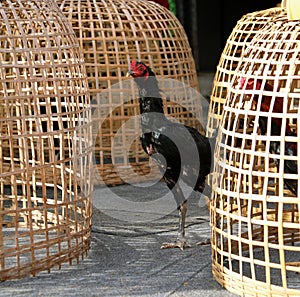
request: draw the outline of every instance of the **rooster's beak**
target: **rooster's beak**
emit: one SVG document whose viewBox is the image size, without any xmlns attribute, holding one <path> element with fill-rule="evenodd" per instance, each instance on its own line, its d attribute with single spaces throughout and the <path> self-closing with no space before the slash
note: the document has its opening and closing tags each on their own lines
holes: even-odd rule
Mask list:
<svg viewBox="0 0 300 297">
<path fill-rule="evenodd" d="M 126 75 L 127 79 L 129 77 L 133 77 L 133 72 L 130 70 L 129 70 Z"/>
</svg>

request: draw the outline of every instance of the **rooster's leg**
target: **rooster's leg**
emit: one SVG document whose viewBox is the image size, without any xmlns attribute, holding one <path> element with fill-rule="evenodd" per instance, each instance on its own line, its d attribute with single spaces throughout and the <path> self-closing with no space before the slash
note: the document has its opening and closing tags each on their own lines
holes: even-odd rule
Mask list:
<svg viewBox="0 0 300 297">
<path fill-rule="evenodd" d="M 185 221 L 187 209 L 186 202 L 188 201 L 185 201 L 180 205 L 179 210 L 179 224 L 177 240 L 175 242 L 169 243 L 162 243 L 164 244 L 160 247 L 163 249 L 170 248 L 179 248 L 182 250 L 186 247 L 191 247 L 191 246 L 187 241 L 185 237 Z"/>
</svg>

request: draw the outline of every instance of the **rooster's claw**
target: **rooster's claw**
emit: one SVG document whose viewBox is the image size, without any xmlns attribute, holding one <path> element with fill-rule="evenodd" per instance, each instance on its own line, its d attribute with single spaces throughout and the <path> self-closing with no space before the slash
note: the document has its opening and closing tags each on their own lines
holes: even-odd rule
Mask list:
<svg viewBox="0 0 300 297">
<path fill-rule="evenodd" d="M 185 240 L 177 240 L 176 242 L 168 243 L 163 243 L 161 247 L 161 249 L 174 248 L 180 248 L 183 252 L 184 248 L 189 248 L 192 246 Z"/>
</svg>

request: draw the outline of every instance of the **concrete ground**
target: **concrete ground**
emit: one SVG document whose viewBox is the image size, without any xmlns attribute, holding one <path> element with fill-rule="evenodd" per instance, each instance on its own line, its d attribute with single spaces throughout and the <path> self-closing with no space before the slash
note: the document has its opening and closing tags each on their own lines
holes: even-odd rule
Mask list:
<svg viewBox="0 0 300 297">
<path fill-rule="evenodd" d="M 64 264 L 61 270 L 53 269 L 49 275 L 47 272 L 41 273 L 34 277 L 0 283 L 0 297 L 17 296 L 139 296 L 185 296 L 189 297 L 198 296 L 229 297 L 234 295 L 229 293 L 213 280 L 211 269 L 211 252 L 210 245 L 196 246 L 196 242 L 208 240 L 210 235 L 209 224 L 209 213 L 203 199 L 200 199 L 199 193 L 192 192 L 188 201 L 187 230 L 187 237 L 192 247 L 182 251 L 178 249 L 159 249 L 162 243 L 176 239 L 178 218 L 176 210 L 166 215 L 164 213 L 168 208 L 168 198 L 158 198 L 169 193 L 164 183 L 160 182 L 154 185 L 144 184 L 120 186 L 108 189 L 103 187 L 95 189 L 92 238 L 91 249 L 88 257 L 78 265 L 70 266 Z M 115 195 L 124 200 L 124 206 L 117 210 L 113 200 L 108 199 Z M 147 203 L 153 201 L 153 197 L 161 201 L 154 207 L 147 208 Z M 137 205 L 137 209 L 129 209 L 126 200 Z M 144 212 L 138 204 L 145 204 Z M 103 202 L 106 201 L 106 206 L 103 210 Z M 102 210 L 97 209 L 101 206 Z"/>
<path fill-rule="evenodd" d="M 162 243 L 176 239 L 178 218 L 173 199 L 168 196 L 168 191 L 164 183 L 159 182 L 153 184 L 149 183 L 133 185 L 125 185 L 112 188 L 100 187 L 95 189 L 94 197 L 93 224 L 91 243 L 91 248 L 88 258 L 74 266 L 63 265 L 61 270 L 53 269 L 49 275 L 46 271 L 34 277 L 0 283 L 0 297 L 15 296 L 114 296 L 138 297 L 147 296 L 165 296 L 183 297 L 205 296 L 222 297 L 237 296 L 224 290 L 212 277 L 211 256 L 210 245 L 196 246 L 196 242 L 208 240 L 210 236 L 209 219 L 209 213 L 204 201 L 198 193 L 191 192 L 186 186 L 185 190 L 190 197 L 188 201 L 187 230 L 187 237 L 192 247 L 181 251 L 177 249 L 159 249 Z M 209 73 L 200 75 L 200 82 L 201 94 L 208 99 L 211 86 L 213 75 Z"/>
</svg>

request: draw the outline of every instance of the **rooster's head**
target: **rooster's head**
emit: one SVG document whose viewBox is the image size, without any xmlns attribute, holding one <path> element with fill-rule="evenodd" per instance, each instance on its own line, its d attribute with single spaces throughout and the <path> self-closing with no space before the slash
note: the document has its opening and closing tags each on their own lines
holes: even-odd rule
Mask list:
<svg viewBox="0 0 300 297">
<path fill-rule="evenodd" d="M 144 77 L 146 81 L 151 74 L 150 73 L 151 71 L 149 67 L 147 66 L 142 62 L 136 60 L 132 60 L 132 61 L 130 65 L 130 69 L 127 73 L 127 77 L 130 76 L 134 78 L 137 78 Z"/>
</svg>

